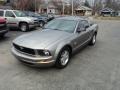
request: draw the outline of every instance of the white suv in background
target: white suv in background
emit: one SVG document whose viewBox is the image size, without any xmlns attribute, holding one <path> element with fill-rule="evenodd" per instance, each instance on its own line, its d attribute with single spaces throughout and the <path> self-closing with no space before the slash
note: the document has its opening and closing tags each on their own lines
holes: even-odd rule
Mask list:
<svg viewBox="0 0 120 90">
<path fill-rule="evenodd" d="M 37 18 L 27 17 L 22 11 L 16 10 L 6 10 L 0 9 L 0 17 L 4 17 L 7 21 L 8 27 L 12 28 L 11 27 L 19 28 L 20 30 L 25 32 L 26 31 L 30 29 L 31 28 L 33 28 L 37 26 L 38 22 Z"/>
</svg>

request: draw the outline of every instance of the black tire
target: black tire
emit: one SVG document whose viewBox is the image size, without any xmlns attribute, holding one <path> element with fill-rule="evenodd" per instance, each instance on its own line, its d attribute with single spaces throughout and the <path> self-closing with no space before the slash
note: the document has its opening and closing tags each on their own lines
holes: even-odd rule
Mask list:
<svg viewBox="0 0 120 90">
<path fill-rule="evenodd" d="M 69 48 L 68 47 L 64 47 L 59 53 L 57 58 L 55 66 L 56 66 L 56 68 L 62 69 L 66 67 L 68 64 L 70 60 L 70 57 L 71 53 Z M 62 57 L 63 53 L 66 53 L 64 52 L 68 52 L 69 56 L 68 54 L 68 59 L 65 60 L 67 60 L 66 63 L 63 64 L 62 61 Z"/>
<path fill-rule="evenodd" d="M 96 40 L 96 35 L 95 33 L 90 41 L 89 45 L 93 46 L 94 44 L 95 46 Z"/>
<path fill-rule="evenodd" d="M 0 38 L 4 38 L 5 36 L 5 34 L 1 34 L 3 35 L 0 35 Z"/>
<path fill-rule="evenodd" d="M 40 27 L 44 27 L 45 23 L 44 21 L 40 21 L 39 24 Z"/>
<path fill-rule="evenodd" d="M 22 32 L 25 32 L 29 30 L 29 25 L 26 23 L 20 23 L 19 27 Z"/>
</svg>

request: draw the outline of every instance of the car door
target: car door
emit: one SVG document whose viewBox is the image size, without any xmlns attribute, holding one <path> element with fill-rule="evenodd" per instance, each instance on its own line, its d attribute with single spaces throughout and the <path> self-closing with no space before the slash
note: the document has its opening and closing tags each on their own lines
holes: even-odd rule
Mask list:
<svg viewBox="0 0 120 90">
<path fill-rule="evenodd" d="M 89 32 L 88 27 L 89 29 L 89 24 L 87 24 L 85 20 L 83 20 L 79 22 L 76 32 L 76 37 L 75 42 L 76 40 L 76 47 L 77 45 L 76 49 L 80 47 L 86 43 L 88 41 L 89 37 Z"/>
<path fill-rule="evenodd" d="M 16 18 L 12 11 L 6 11 L 5 14 L 5 19 L 7 20 L 8 26 L 12 27 L 11 26 L 13 27 L 17 25 Z"/>
<path fill-rule="evenodd" d="M 84 34 L 85 32 L 84 36 L 85 34 L 85 37 L 84 40 L 85 38 L 84 42 L 87 42 L 90 38 L 90 34 L 91 30 L 90 25 L 87 20 L 83 20 L 82 22 L 84 26 L 85 30 Z"/>
</svg>

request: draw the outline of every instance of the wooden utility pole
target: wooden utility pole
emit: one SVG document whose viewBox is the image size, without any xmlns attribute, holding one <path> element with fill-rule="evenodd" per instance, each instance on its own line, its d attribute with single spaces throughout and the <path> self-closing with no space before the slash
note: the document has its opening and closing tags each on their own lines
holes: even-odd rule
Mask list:
<svg viewBox="0 0 120 90">
<path fill-rule="evenodd" d="M 73 0 L 72 1 L 72 17 L 74 14 L 74 4 Z"/>
</svg>

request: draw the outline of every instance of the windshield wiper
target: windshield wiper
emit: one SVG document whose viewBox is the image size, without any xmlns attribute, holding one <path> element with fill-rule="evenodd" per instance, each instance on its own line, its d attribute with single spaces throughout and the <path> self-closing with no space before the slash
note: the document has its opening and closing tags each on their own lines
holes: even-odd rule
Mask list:
<svg viewBox="0 0 120 90">
<path fill-rule="evenodd" d="M 63 30 L 57 29 L 52 29 L 55 30 L 61 31 Z"/>
<path fill-rule="evenodd" d="M 59 29 L 58 29 L 46 28 L 42 28 L 45 29 L 49 29 L 54 30 L 63 31 Z"/>
</svg>

